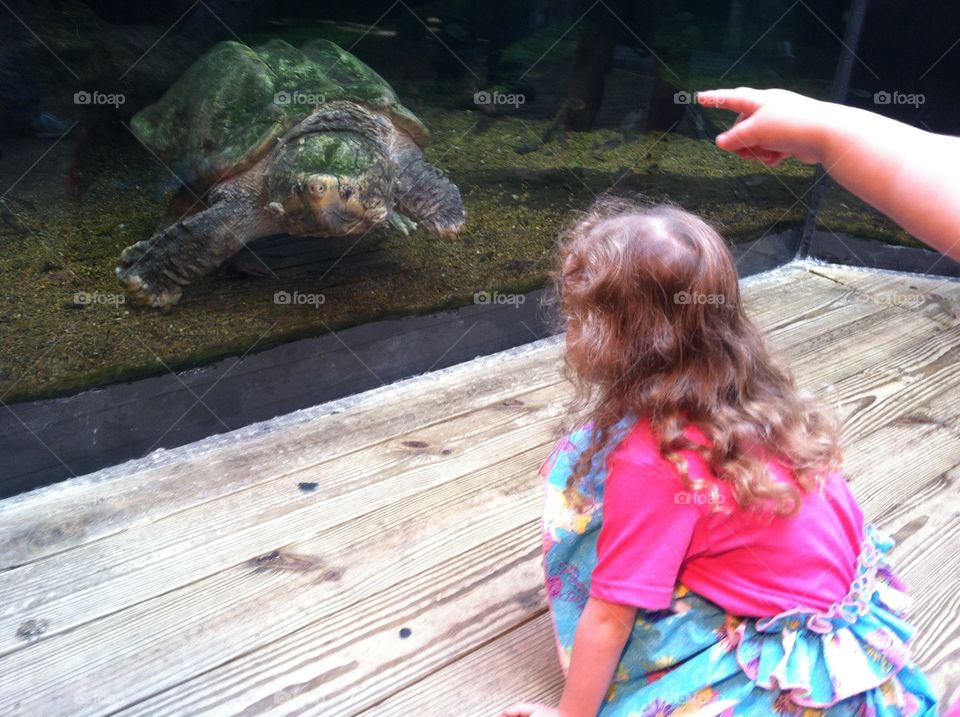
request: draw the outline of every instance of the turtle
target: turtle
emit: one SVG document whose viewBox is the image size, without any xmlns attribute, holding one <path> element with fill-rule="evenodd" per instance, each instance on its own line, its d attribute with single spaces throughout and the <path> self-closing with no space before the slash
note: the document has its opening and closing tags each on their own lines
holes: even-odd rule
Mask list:
<svg viewBox="0 0 960 717">
<path fill-rule="evenodd" d="M 130 122 L 131 131 L 183 184 L 171 203 L 163 226 L 152 237 L 129 246 L 122 252 L 116 274 L 133 304 L 167 309 L 178 301 L 184 287 L 217 267 L 255 238 L 279 233 L 316 238 L 361 235 L 383 224 L 407 233 L 418 226 L 440 238 L 457 237 L 467 220 L 459 188 L 423 156 L 430 132 L 417 117 L 400 103 L 392 87 L 369 66 L 331 41 L 316 38 L 297 48 L 278 38 L 252 48 L 235 40 L 217 43 L 185 72 L 156 103 L 138 112 Z"/>
</svg>

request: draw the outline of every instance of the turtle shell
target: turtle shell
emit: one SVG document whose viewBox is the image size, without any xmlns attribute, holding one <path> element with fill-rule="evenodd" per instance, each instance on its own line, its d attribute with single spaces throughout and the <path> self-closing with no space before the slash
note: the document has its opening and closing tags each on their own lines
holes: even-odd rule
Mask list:
<svg viewBox="0 0 960 717">
<path fill-rule="evenodd" d="M 140 140 L 170 166 L 182 181 L 194 188 L 204 189 L 255 164 L 286 130 L 300 122 L 322 104 L 334 100 L 350 100 L 383 113 L 422 146 L 428 141 L 428 131 L 415 115 L 400 104 L 394 90 L 376 72 L 353 55 L 328 40 L 312 40 L 298 49 L 278 38 L 254 48 L 232 41 L 220 42 L 197 60 L 159 101 L 134 115 L 130 126 Z"/>
</svg>

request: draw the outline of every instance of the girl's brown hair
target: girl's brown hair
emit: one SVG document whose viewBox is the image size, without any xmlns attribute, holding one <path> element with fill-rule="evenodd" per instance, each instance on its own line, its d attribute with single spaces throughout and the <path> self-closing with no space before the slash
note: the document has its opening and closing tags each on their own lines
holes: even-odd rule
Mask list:
<svg viewBox="0 0 960 717">
<path fill-rule="evenodd" d="M 789 371 L 770 354 L 762 333 L 742 308 L 736 266 L 724 239 L 703 220 L 678 208 L 662 205 L 646 207 L 624 200 L 603 198 L 561 238 L 555 280 L 562 314 L 567 323 L 566 373 L 576 389 L 570 417 L 593 423 L 593 440 L 580 457 L 567 484 L 567 497 L 578 503 L 577 483 L 588 471 L 594 456 L 612 442 L 615 425 L 628 416 L 648 418 L 662 456 L 676 465 L 688 490 L 703 487 L 691 480 L 681 450 L 690 449 L 701 453 L 714 475 L 730 484 L 739 506 L 768 508 L 785 515 L 798 510 L 802 494 L 819 488 L 826 473 L 840 467 L 839 429 L 835 418 L 809 396 L 801 393 Z M 795 485 L 776 480 L 769 470 L 769 456 L 776 456 L 794 471 Z M 690 423 L 700 428 L 709 440 L 706 446 L 685 438 L 684 429 Z"/>
</svg>

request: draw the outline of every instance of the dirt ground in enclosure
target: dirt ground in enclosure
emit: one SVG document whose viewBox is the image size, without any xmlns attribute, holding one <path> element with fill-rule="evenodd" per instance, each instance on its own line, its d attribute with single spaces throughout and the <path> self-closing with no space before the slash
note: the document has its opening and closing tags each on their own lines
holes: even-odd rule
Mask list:
<svg viewBox="0 0 960 717">
<path fill-rule="evenodd" d="M 0 302 L 0 394 L 6 403 L 65 394 L 110 383 L 201 365 L 222 357 L 257 351 L 294 339 L 394 316 L 428 312 L 470 303 L 477 291 L 526 292 L 544 285 L 553 259 L 553 245 L 564 224 L 598 194 L 609 189 L 672 202 L 703 215 L 733 242 L 749 242 L 802 223 L 813 168 L 789 161 L 774 171 L 718 151 L 710 140 L 660 133 L 629 135 L 615 128 L 568 134 L 539 145 L 550 120 L 413 105 L 434 137 L 426 154 L 460 186 L 469 215 L 466 229 L 458 240 L 438 240 L 418 231 L 407 237 L 393 231 L 377 231 L 357 241 L 333 240 L 326 262 L 276 272 L 278 278 L 252 278 L 224 269 L 187 288 L 181 301 L 169 313 L 133 309 L 124 302 L 112 271 L 123 248 L 152 234 L 162 214 L 173 177 L 126 132 L 107 141 L 90 140 L 80 199 L 67 200 L 61 184 L 71 162 L 73 141 L 69 136 L 43 158 L 44 171 L 27 173 L 0 206 Z M 821 217 L 821 228 L 894 243 L 912 243 L 907 235 L 840 189 L 829 193 Z M 4 145 L 9 172 L 23 171 L 50 143 L 35 140 Z M 273 299 L 277 291 L 323 294 L 323 303 L 279 304 Z M 3 178 L 8 187 L 17 177 Z"/>
</svg>

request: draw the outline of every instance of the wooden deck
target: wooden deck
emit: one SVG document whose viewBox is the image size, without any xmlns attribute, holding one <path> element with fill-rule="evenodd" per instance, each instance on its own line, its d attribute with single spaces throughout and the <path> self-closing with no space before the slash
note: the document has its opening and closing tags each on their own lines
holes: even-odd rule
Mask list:
<svg viewBox="0 0 960 717">
<path fill-rule="evenodd" d="M 539 527 L 542 486 L 536 471 L 556 436 L 568 389 L 558 373 L 562 344 L 553 339 L 478 360 L 1 502 L 0 506 L 0 715 L 154 714 L 493 715 L 515 699 L 554 700 L 562 687 L 542 588 Z M 960 698 L 960 284 L 940 279 L 796 263 L 743 282 L 750 309 L 790 359 L 802 382 L 837 403 L 846 418 L 847 471 L 866 513 L 900 541 L 893 555 L 915 595 L 916 655 L 942 694 Z"/>
</svg>

